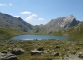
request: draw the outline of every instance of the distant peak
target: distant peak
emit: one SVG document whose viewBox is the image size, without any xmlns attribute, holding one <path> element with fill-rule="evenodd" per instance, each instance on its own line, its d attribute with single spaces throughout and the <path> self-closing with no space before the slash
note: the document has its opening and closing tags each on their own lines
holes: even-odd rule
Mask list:
<svg viewBox="0 0 83 60">
<path fill-rule="evenodd" d="M 64 21 L 73 21 L 75 19 L 76 20 L 74 16 L 72 15 L 70 15 L 66 17 L 65 16 Z"/>
<path fill-rule="evenodd" d="M 67 16 L 70 17 L 70 18 L 75 16 L 72 15 Z"/>
</svg>

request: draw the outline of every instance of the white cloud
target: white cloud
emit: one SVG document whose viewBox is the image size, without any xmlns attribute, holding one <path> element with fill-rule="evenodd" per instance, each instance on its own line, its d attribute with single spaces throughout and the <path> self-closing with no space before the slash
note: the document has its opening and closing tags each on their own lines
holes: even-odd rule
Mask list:
<svg viewBox="0 0 83 60">
<path fill-rule="evenodd" d="M 0 4 L 0 6 L 8 6 L 5 4 Z"/>
<path fill-rule="evenodd" d="M 21 16 L 13 16 L 19 18 Z"/>
<path fill-rule="evenodd" d="M 38 16 L 35 14 L 33 14 L 29 16 L 24 20 L 29 21 L 35 20 L 33 19 L 36 17 Z"/>
<path fill-rule="evenodd" d="M 12 6 L 11 2 L 9 5 Z"/>
<path fill-rule="evenodd" d="M 0 6 L 7 6 L 7 4 L 0 4 Z M 11 2 L 9 5 L 12 6 Z"/>
<path fill-rule="evenodd" d="M 44 20 L 44 18 L 40 18 L 37 20 Z"/>
<path fill-rule="evenodd" d="M 20 13 L 22 14 L 31 14 L 31 12 L 27 11 L 23 12 Z"/>
<path fill-rule="evenodd" d="M 32 14 L 32 17 L 37 17 L 37 15 L 36 14 Z"/>
<path fill-rule="evenodd" d="M 26 21 L 30 21 L 34 19 L 32 18 L 34 17 L 30 16 L 25 19 Z"/>
</svg>

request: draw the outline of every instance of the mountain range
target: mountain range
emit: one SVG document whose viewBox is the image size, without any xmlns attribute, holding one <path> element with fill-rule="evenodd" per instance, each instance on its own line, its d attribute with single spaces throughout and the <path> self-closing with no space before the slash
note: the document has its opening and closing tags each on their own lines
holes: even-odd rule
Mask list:
<svg viewBox="0 0 83 60">
<path fill-rule="evenodd" d="M 36 33 L 41 32 L 49 33 L 53 31 L 57 31 L 61 29 L 67 29 L 72 27 L 80 23 L 80 21 L 76 20 L 76 18 L 72 15 L 70 15 L 66 17 L 61 17 L 54 19 L 51 20 L 51 21 L 44 25 L 36 25 L 34 26 L 26 22 L 20 17 L 14 17 L 8 14 L 6 14 L 0 13 L 0 27 L 2 28 L 6 28 L 19 29 L 25 32 L 30 32 L 31 31 Z"/>
</svg>

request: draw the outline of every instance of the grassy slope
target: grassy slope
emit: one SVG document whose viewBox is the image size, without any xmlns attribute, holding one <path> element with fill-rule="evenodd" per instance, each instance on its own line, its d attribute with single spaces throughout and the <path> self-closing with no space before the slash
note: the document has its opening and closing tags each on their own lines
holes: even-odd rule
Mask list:
<svg viewBox="0 0 83 60">
<path fill-rule="evenodd" d="M 83 23 L 81 23 L 76 26 L 70 29 L 69 30 L 67 33 L 69 37 L 77 38 L 78 39 L 82 40 L 83 38 L 82 39 L 83 33 Z"/>
<path fill-rule="evenodd" d="M 83 39 L 82 37 L 83 35 L 83 23 L 81 23 L 76 26 L 68 29 L 62 30 L 55 32 L 57 31 L 53 32 L 52 31 L 52 35 L 55 35 L 68 37 L 75 38 L 81 40 Z"/>
<path fill-rule="evenodd" d="M 22 31 L 16 29 L 4 28 L 0 28 L 0 39 L 8 39 L 16 35 L 19 35 L 23 33 Z"/>
</svg>

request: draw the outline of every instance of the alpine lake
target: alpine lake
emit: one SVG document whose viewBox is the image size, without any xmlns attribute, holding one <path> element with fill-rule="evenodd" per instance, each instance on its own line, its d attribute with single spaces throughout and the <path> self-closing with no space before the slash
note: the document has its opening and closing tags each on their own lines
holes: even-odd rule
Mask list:
<svg viewBox="0 0 83 60">
<path fill-rule="evenodd" d="M 58 36 L 53 36 L 41 35 L 19 35 L 21 36 L 16 36 L 11 39 L 14 40 L 47 40 L 51 39 L 60 40 L 72 40 L 69 38 Z"/>
</svg>

